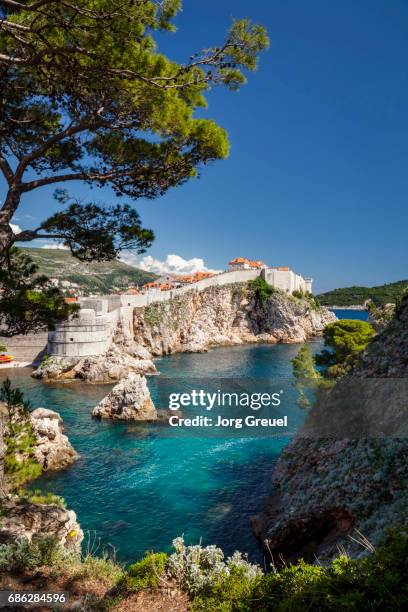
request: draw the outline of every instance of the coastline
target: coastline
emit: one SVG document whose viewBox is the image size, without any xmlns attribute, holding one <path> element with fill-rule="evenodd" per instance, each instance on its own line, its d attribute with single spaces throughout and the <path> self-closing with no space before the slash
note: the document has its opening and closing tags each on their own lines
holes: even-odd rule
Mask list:
<svg viewBox="0 0 408 612">
<path fill-rule="evenodd" d="M 366 311 L 367 309 L 363 306 L 365 305 L 353 305 L 345 306 L 332 305 L 328 306 L 323 306 L 329 310 L 349 310 L 362 311 Z"/>
<path fill-rule="evenodd" d="M 15 361 L 10 363 L 0 364 L 0 370 L 4 370 L 20 368 L 24 368 L 29 367 L 33 365 L 32 362 L 24 361 Z"/>
</svg>

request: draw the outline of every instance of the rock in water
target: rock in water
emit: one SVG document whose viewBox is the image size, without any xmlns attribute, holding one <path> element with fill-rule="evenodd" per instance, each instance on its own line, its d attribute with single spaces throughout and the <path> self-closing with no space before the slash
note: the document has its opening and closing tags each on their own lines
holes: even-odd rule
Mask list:
<svg viewBox="0 0 408 612">
<path fill-rule="evenodd" d="M 153 421 L 157 419 L 157 412 L 152 401 L 145 377 L 130 372 L 126 377 L 119 382 L 112 390 L 94 409 L 92 413 L 94 417 L 117 420 L 140 421 Z"/>
<path fill-rule="evenodd" d="M 55 380 L 79 380 L 91 383 L 107 384 L 120 380 L 130 372 L 141 374 L 156 374 L 157 370 L 152 360 L 144 357 L 151 356 L 146 349 L 141 348 L 139 352 L 135 349 L 135 357 L 123 351 L 113 344 L 110 349 L 101 355 L 78 358 L 53 356 L 40 365 L 38 369 L 33 372 L 32 376 L 46 381 Z M 138 356 L 142 354 L 143 358 Z"/>
<path fill-rule="evenodd" d="M 71 445 L 66 435 L 63 434 L 62 418 L 58 413 L 48 409 L 42 408 L 36 408 L 30 415 L 30 419 L 37 441 L 34 450 L 35 458 L 44 470 L 53 470 L 62 469 L 72 464 L 78 457 L 78 455 Z"/>
<path fill-rule="evenodd" d="M 0 542 L 12 541 L 18 538 L 26 538 L 30 543 L 33 539 L 54 537 L 61 546 L 67 549 L 79 552 L 84 535 L 76 516 L 75 512 L 55 505 L 37 504 L 27 502 L 17 503 L 10 500 L 3 500 L 3 509 L 0 532 Z"/>
</svg>

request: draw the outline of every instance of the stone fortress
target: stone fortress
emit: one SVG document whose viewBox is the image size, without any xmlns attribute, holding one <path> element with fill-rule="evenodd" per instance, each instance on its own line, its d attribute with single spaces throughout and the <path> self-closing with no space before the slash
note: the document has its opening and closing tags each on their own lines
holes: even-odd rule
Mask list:
<svg viewBox="0 0 408 612">
<path fill-rule="evenodd" d="M 137 307 L 146 307 L 153 303 L 171 300 L 177 296 L 191 291 L 198 292 L 211 287 L 239 283 L 245 283 L 260 276 L 269 284 L 288 294 L 296 290 L 305 293 L 312 291 L 312 279 L 302 277 L 286 267 L 269 267 L 262 262 L 249 260 L 244 258 L 236 258 L 229 262 L 229 270 L 216 274 L 203 272 L 190 276 L 168 275 L 144 286 L 140 291 L 134 289 L 125 293 L 79 299 L 80 309 L 78 317 L 57 327 L 48 334 L 47 354 L 65 357 L 81 357 L 101 354 L 108 349 L 119 324 L 124 335 L 131 338 L 133 334 L 133 310 Z"/>
</svg>

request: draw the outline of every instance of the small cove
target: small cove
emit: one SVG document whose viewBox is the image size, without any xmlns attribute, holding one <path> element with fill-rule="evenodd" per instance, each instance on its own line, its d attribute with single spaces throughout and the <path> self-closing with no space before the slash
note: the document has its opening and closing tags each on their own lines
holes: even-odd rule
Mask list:
<svg viewBox="0 0 408 612">
<path fill-rule="evenodd" d="M 271 474 L 282 449 L 290 438 L 246 438 L 238 437 L 181 439 L 162 435 L 163 427 L 125 423 L 100 422 L 91 418 L 91 410 L 109 390 L 109 386 L 77 384 L 58 384 L 46 385 L 30 377 L 30 368 L 0 371 L 0 382 L 9 374 L 14 385 L 21 388 L 34 407 L 42 406 L 58 411 L 63 418 L 66 432 L 81 457 L 71 469 L 42 476 L 33 486 L 62 496 L 77 515 L 82 528 L 90 534 L 90 540 L 100 542 L 100 550 L 110 545 L 115 548 L 119 560 L 127 563 L 139 558 L 148 550 L 170 550 L 172 539 L 182 534 L 189 543 L 217 544 L 229 555 L 237 549 L 248 554 L 252 561 L 262 562 L 262 552 L 250 528 L 249 517 L 262 509 L 265 499 L 271 493 Z M 299 349 L 299 345 L 253 345 L 217 348 L 203 354 L 180 354 L 156 360 L 161 375 L 148 379 L 153 401 L 171 380 L 224 378 L 271 379 L 291 379 L 291 360 Z M 314 351 L 320 349 L 322 340 L 316 337 L 311 343 Z M 300 411 L 293 396 L 291 410 L 296 414 Z"/>
</svg>

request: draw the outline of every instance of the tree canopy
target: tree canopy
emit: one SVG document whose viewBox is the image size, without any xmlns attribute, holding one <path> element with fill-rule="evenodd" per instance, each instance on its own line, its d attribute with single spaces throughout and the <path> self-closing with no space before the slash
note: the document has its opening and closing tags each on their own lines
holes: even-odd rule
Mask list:
<svg viewBox="0 0 408 612">
<path fill-rule="evenodd" d="M 178 64 L 158 51 L 153 36 L 159 30 L 174 31 L 173 19 L 182 4 L 176 0 L 0 0 L 0 168 L 7 188 L 0 210 L 0 262 L 15 280 L 20 275 L 10 267 L 16 257 L 7 255 L 15 243 L 42 238 L 61 239 L 78 259 L 104 261 L 117 257 L 123 247 L 142 253 L 150 245 L 155 235 L 144 226 L 130 203 L 101 205 L 91 202 L 71 201 L 59 191 L 56 196 L 62 205 L 61 210 L 32 229 L 15 234 L 10 225 L 23 196 L 46 185 L 65 186 L 73 181 L 112 188 L 116 197 L 127 197 L 131 202 L 141 198 L 154 198 L 198 175 L 203 165 L 228 156 L 229 146 L 226 131 L 210 119 L 196 118 L 196 110 L 206 106 L 205 94 L 211 87 L 221 85 L 235 91 L 246 81 L 245 72 L 256 69 L 259 53 L 269 45 L 265 28 L 245 20 L 234 21 L 223 43 L 192 55 L 185 64 Z"/>
<path fill-rule="evenodd" d="M 328 368 L 327 372 L 329 376 L 334 377 L 347 373 L 353 366 L 356 362 L 359 354 L 365 349 L 369 342 L 373 339 L 377 332 L 371 324 L 365 321 L 360 320 L 342 319 L 326 326 L 323 332 L 324 344 L 329 348 L 316 355 L 315 360 L 318 365 L 322 365 Z"/>
<path fill-rule="evenodd" d="M 76 314 L 77 305 L 67 304 L 61 292 L 49 280 L 46 276 L 37 274 L 37 268 L 31 259 L 17 249 L 12 247 L 7 255 L 9 261 L 7 266 L 2 266 L 0 270 L 0 286 L 2 290 L 0 301 L 0 335 L 10 337 L 19 334 L 26 334 L 30 332 L 54 327 L 58 323 L 64 321 L 68 316 Z"/>
<path fill-rule="evenodd" d="M 0 244 L 4 250 L 17 241 L 8 225 L 19 205 L 21 196 L 43 186 L 81 180 L 101 186 L 109 184 L 117 196 L 154 198 L 196 175 L 202 165 L 227 156 L 229 148 L 226 132 L 212 120 L 194 118 L 195 109 L 206 105 L 204 94 L 212 85 L 223 85 L 235 91 L 245 80 L 244 71 L 255 69 L 259 52 L 266 48 L 268 41 L 264 28 L 244 20 L 233 22 L 224 43 L 192 56 L 186 65 L 179 65 L 158 52 L 153 36 L 155 29 L 174 29 L 171 20 L 181 6 L 179 0 L 122 0 L 30 0 L 26 1 L 0 0 L 3 16 L 0 22 L 0 75 L 2 86 L 0 105 L 0 168 L 9 187 L 0 214 Z M 44 223 L 39 228 L 18 234 L 18 241 L 31 240 L 47 232 L 48 224 Z M 86 240 L 79 250 L 66 234 L 61 236 L 79 258 L 86 253 Z M 142 233 L 140 248 L 145 247 Z"/>
</svg>

